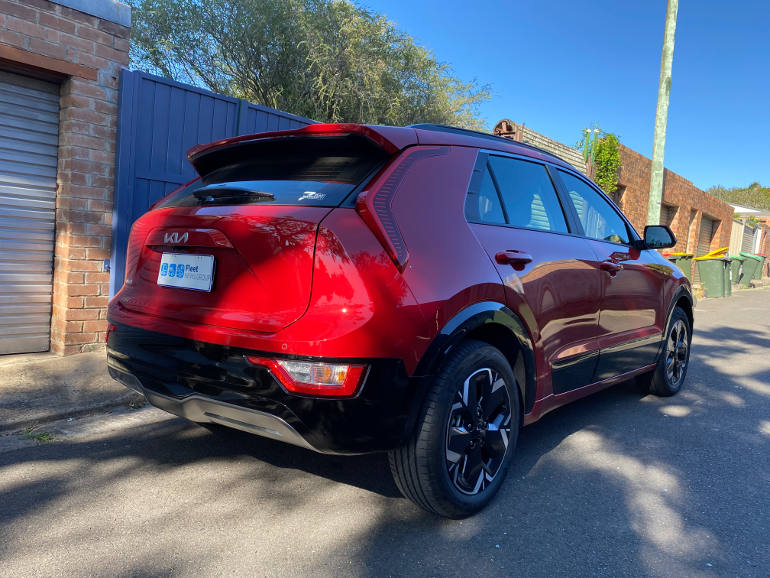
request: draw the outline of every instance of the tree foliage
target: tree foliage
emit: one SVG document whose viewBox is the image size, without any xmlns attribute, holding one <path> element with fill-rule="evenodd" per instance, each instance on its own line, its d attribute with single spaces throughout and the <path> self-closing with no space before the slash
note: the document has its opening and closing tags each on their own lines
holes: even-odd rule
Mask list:
<svg viewBox="0 0 770 578">
<path fill-rule="evenodd" d="M 478 105 L 489 97 L 488 89 L 473 82 L 463 82 L 454 76 L 449 66 L 438 61 L 430 50 L 420 46 L 385 18 L 345 0 L 129 0 L 133 8 L 133 24 L 131 54 L 133 67 L 226 94 L 322 121 L 405 125 L 420 122 L 444 123 L 479 129 Z"/>
<path fill-rule="evenodd" d="M 594 149 L 594 163 L 595 169 L 594 180 L 606 193 L 611 194 L 617 189 L 618 181 L 618 172 L 621 166 L 619 147 L 619 141 L 616 135 L 611 133 L 607 133 L 597 140 Z"/>
<path fill-rule="evenodd" d="M 706 191 L 726 202 L 744 206 L 767 210 L 770 210 L 770 187 L 763 187 L 758 182 L 754 182 L 747 187 L 738 187 L 726 188 L 722 186 L 713 186 Z"/>
</svg>

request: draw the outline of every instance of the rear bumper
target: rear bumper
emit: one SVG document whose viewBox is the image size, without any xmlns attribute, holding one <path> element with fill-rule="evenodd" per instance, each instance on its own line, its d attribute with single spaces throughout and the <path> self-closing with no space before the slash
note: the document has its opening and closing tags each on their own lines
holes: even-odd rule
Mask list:
<svg viewBox="0 0 770 578">
<path fill-rule="evenodd" d="M 194 394 L 180 399 L 159 394 L 144 388 L 136 377 L 109 366 L 109 373 L 116 380 L 144 394 L 148 401 L 153 405 L 168 412 L 198 423 L 215 423 L 313 450 L 320 451 L 311 446 L 295 429 L 282 419 L 268 413 L 214 400 L 204 396 Z"/>
<path fill-rule="evenodd" d="M 364 453 L 391 449 L 402 444 L 412 430 L 419 410 L 421 388 L 416 380 L 408 378 L 401 360 L 384 359 L 354 360 L 370 365 L 370 370 L 359 394 L 352 399 L 329 399 L 304 397 L 286 393 L 267 368 L 250 364 L 245 358 L 245 354 L 277 357 L 275 353 L 245 350 L 191 340 L 119 324 L 110 334 L 107 348 L 109 373 L 118 381 L 143 393 L 151 404 L 192 421 L 216 423 L 324 453 Z"/>
</svg>

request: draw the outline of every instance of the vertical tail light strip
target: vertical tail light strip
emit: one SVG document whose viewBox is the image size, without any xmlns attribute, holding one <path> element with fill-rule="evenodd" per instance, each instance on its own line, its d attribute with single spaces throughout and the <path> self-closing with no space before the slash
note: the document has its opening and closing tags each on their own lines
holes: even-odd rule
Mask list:
<svg viewBox="0 0 770 578">
<path fill-rule="evenodd" d="M 404 270 L 409 258 L 408 250 L 398 227 L 391 209 L 393 200 L 398 189 L 411 168 L 416 162 L 429 158 L 446 155 L 449 151 L 448 147 L 421 147 L 408 149 L 386 171 L 377 181 L 372 189 L 360 193 L 356 202 L 356 210 L 381 243 L 400 272 Z"/>
</svg>

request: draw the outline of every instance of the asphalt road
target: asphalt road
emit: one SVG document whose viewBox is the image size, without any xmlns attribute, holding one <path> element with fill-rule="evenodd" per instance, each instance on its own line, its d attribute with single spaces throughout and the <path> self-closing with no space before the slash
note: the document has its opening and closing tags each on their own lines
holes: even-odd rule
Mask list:
<svg viewBox="0 0 770 578">
<path fill-rule="evenodd" d="M 484 513 L 461 522 L 442 520 L 423 513 L 397 493 L 383 456 L 327 457 L 237 432 L 221 435 L 150 408 L 45 426 L 59 441 L 41 444 L 18 435 L 0 438 L 0 575 L 300 575 L 341 576 L 431 575 L 762 576 L 770 576 L 770 290 L 752 290 L 724 300 L 704 300 L 697 308 L 693 355 L 685 389 L 675 398 L 661 399 L 642 394 L 633 384 L 619 386 L 552 413 L 521 433 L 517 459 L 499 496 Z"/>
</svg>

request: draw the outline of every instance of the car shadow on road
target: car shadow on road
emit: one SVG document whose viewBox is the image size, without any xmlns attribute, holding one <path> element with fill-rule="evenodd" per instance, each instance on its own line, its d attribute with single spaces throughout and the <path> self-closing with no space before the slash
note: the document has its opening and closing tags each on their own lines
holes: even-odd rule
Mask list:
<svg viewBox="0 0 770 578">
<path fill-rule="evenodd" d="M 61 515 L 79 515 L 61 505 L 72 497 L 82 504 L 86 495 L 109 492 L 112 485 L 144 474 L 160 481 L 180 471 L 195 470 L 209 486 L 179 488 L 179 495 L 203 503 L 228 494 L 251 496 L 259 508 L 246 500 L 239 505 L 259 518 L 267 510 L 300 516 L 322 499 L 333 503 L 340 492 L 363 505 L 359 532 L 343 546 L 324 552 L 325 562 L 333 566 L 343 558 L 361 575 L 458 573 L 457 556 L 473 561 L 477 573 L 584 573 L 616 575 L 643 573 L 689 574 L 712 567 L 720 574 L 753 575 L 769 562 L 760 525 L 767 498 L 770 390 L 770 365 L 737 375 L 726 361 L 746 354 L 741 342 L 764 348 L 767 338 L 759 331 L 734 329 L 725 334 L 696 336 L 687 386 L 677 397 L 662 399 L 644 394 L 636 382 L 622 384 L 550 413 L 522 431 L 516 459 L 498 498 L 483 513 L 463 521 L 441 520 L 423 512 L 398 495 L 383 454 L 345 457 L 323 455 L 235 431 L 216 431 L 171 418 L 90 439 L 69 440 L 0 454 L 0 557 L 12 556 L 26 521 L 49 509 Z M 175 491 L 165 488 L 166 499 Z"/>
</svg>

